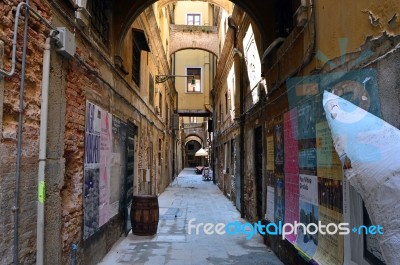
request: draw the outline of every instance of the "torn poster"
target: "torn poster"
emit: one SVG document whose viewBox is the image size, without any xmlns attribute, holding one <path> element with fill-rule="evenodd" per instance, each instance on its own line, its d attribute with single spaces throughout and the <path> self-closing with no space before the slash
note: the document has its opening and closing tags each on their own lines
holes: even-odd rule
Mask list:
<svg viewBox="0 0 400 265">
<path fill-rule="evenodd" d="M 323 99 L 323 105 L 334 143 L 335 148 L 342 162 L 346 178 L 361 196 L 373 223 L 383 227 L 384 233 L 378 236 L 380 247 L 385 260 L 388 265 L 398 264 L 400 257 L 400 206 L 400 157 L 399 153 L 400 147 L 400 131 L 396 128 L 370 113 L 335 95 L 325 91 Z"/>
</svg>

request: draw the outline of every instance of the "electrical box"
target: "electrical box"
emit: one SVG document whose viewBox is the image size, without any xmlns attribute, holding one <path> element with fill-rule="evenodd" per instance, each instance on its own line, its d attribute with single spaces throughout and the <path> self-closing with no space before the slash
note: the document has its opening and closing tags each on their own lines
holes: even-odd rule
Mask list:
<svg viewBox="0 0 400 265">
<path fill-rule="evenodd" d="M 56 51 L 63 55 L 65 57 L 69 58 L 74 56 L 76 49 L 75 37 L 74 34 L 64 27 L 56 27 L 59 32 L 59 34 L 55 37 L 55 41 Z"/>
</svg>

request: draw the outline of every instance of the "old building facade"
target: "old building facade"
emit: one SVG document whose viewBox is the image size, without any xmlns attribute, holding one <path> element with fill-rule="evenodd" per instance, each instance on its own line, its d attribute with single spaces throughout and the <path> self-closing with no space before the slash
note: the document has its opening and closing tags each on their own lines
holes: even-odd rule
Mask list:
<svg viewBox="0 0 400 265">
<path fill-rule="evenodd" d="M 351 227 L 372 223 L 361 197 L 344 178 L 340 159 L 336 154 L 322 106 L 323 91 L 329 91 L 345 98 L 396 127 L 400 127 L 399 58 L 400 4 L 394 0 L 374 1 L 299 1 L 227 1 L 221 0 L 199 1 L 103 1 L 99 0 L 31 1 L 4 0 L 0 4 L 1 25 L 0 30 L 0 191 L 1 264 L 32 264 L 43 260 L 43 264 L 96 264 L 120 236 L 129 231 L 129 210 L 132 194 L 161 194 L 184 166 L 209 163 L 214 172 L 214 181 L 247 220 L 264 222 L 349 223 Z M 285 240 L 278 236 L 266 236 L 265 241 L 286 264 L 306 264 L 312 261 L 321 264 L 384 264 L 385 260 L 374 237 L 341 236 L 301 238 L 291 234 Z M 196 160 L 191 149 L 208 148 L 209 157 Z"/>
<path fill-rule="evenodd" d="M 254 221 L 263 220 L 268 224 L 281 222 L 288 223 L 347 223 L 352 227 L 371 224 L 371 219 L 360 196 L 344 178 L 340 160 L 335 151 L 324 113 L 322 101 L 323 91 L 329 91 L 345 98 L 399 128 L 398 115 L 398 68 L 393 63 L 398 59 L 399 29 L 397 15 L 391 11 L 400 7 L 395 3 L 387 1 L 378 8 L 378 4 L 366 1 L 329 3 L 322 1 L 288 1 L 280 5 L 280 18 L 275 17 L 276 31 L 267 31 L 273 39 L 265 39 L 256 22 L 236 6 L 230 17 L 229 28 L 218 64 L 213 92 L 215 131 L 215 170 L 216 182 L 246 219 Z M 276 236 L 266 236 L 265 241 L 286 264 L 301 264 L 313 261 L 319 264 L 384 264 L 385 260 L 375 236 L 320 236 L 308 239 L 291 234 L 283 240 Z M 388 93 L 392 98 L 388 102 Z"/>
</svg>

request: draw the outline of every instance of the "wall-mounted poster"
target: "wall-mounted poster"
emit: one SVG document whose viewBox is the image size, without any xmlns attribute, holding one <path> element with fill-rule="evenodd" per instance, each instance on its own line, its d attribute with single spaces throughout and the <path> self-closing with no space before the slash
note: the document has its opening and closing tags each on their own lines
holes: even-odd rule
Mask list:
<svg viewBox="0 0 400 265">
<path fill-rule="evenodd" d="M 269 135 L 268 137 L 267 135 L 267 162 L 266 169 L 269 170 L 273 171 L 275 167 L 274 164 L 275 164 L 274 159 L 274 139 L 273 135 Z"/>
<path fill-rule="evenodd" d="M 299 221 L 299 176 L 298 161 L 297 124 L 297 110 L 296 108 L 284 114 L 284 155 L 285 189 L 285 223 L 289 223 L 294 224 L 294 222 Z M 286 235 L 286 239 L 291 243 L 295 243 L 296 239 L 296 235 L 294 234 Z"/>
<path fill-rule="evenodd" d="M 89 238 L 99 228 L 99 186 L 100 164 L 100 149 L 101 127 L 101 109 L 97 106 L 87 101 L 86 104 L 85 137 L 85 149 L 84 172 L 84 239 Z"/>
<path fill-rule="evenodd" d="M 274 195 L 275 195 L 274 207 L 275 215 L 274 213 L 275 218 L 274 218 L 276 223 L 280 221 L 284 222 L 285 206 L 285 196 L 284 183 L 283 176 L 277 179 L 276 178 Z"/>
<path fill-rule="evenodd" d="M 111 156 L 112 150 L 112 115 L 87 100 L 86 105 L 85 136 L 85 149 L 84 172 L 84 239 L 88 238 L 92 235 L 103 225 L 110 219 L 111 215 L 109 211 L 110 197 Z"/>
<path fill-rule="evenodd" d="M 275 196 L 274 187 L 270 186 L 267 186 L 267 197 L 266 204 L 267 208 L 266 211 L 266 219 L 272 222 L 274 222 L 274 203 Z"/>
<path fill-rule="evenodd" d="M 99 226 L 103 225 L 109 220 L 110 216 L 109 209 L 110 193 L 109 186 L 110 188 L 111 165 L 112 143 L 112 115 L 106 111 L 101 110 L 101 128 L 100 151 L 100 169 L 99 192 Z"/>
<path fill-rule="evenodd" d="M 300 223 L 307 225 L 311 223 L 318 225 L 319 216 L 318 201 L 318 189 L 317 176 L 306 175 L 304 174 L 300 174 L 299 179 L 299 183 L 300 199 L 299 203 L 300 215 Z M 318 232 L 315 234 L 305 233 L 301 230 L 296 232 L 298 233 L 296 243 L 299 248 L 308 256 L 311 258 L 315 253 L 317 248 L 318 242 Z"/>
<path fill-rule="evenodd" d="M 127 132 L 127 123 L 115 116 L 113 116 L 112 123 L 112 135 L 113 143 L 112 148 L 111 169 L 110 192 L 110 209 L 109 209 L 111 217 L 116 215 L 118 213 L 120 205 L 120 201 L 123 196 L 123 188 L 125 172 L 126 161 L 125 157 L 126 152 L 125 151 Z"/>
<path fill-rule="evenodd" d="M 275 166 L 278 167 L 283 165 L 284 159 L 284 145 L 283 140 L 284 142 L 283 135 L 283 128 L 282 124 L 277 124 L 279 125 L 275 125 L 274 130 L 274 146 L 275 162 Z"/>
<path fill-rule="evenodd" d="M 317 160 L 318 187 L 319 207 L 319 219 L 323 225 L 327 225 L 330 223 L 338 224 L 343 222 L 343 213 L 342 208 L 343 202 L 342 169 L 340 161 L 338 156 L 334 149 L 330 132 L 328 125 L 326 121 L 322 121 L 316 124 L 316 138 Z M 313 259 L 320 264 L 335 265 L 341 265 L 343 261 L 344 240 L 343 236 L 337 233 L 332 235 L 327 234 L 320 237 L 317 251 Z"/>
<path fill-rule="evenodd" d="M 250 25 L 243 40 L 244 54 L 245 61 L 247 66 L 248 77 L 250 84 L 250 88 L 252 92 L 252 103 L 255 104 L 259 99 L 259 95 L 257 89 L 254 89 L 258 83 L 261 79 L 261 75 L 258 73 L 261 73 L 261 62 L 259 54 L 255 40 L 253 31 L 251 25 Z"/>
</svg>

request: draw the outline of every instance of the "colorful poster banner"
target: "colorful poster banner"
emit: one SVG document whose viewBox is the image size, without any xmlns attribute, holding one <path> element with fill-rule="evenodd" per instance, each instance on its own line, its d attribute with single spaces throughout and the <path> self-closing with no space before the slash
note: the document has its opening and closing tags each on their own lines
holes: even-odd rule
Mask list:
<svg viewBox="0 0 400 265">
<path fill-rule="evenodd" d="M 271 136 L 267 136 L 267 162 L 266 169 L 269 170 L 273 171 L 275 167 L 274 166 L 275 162 L 274 161 L 274 139 L 273 135 L 269 135 Z"/>
<path fill-rule="evenodd" d="M 289 223 L 294 224 L 295 221 L 299 222 L 299 178 L 298 159 L 297 152 L 298 154 L 297 131 L 297 109 L 292 109 L 292 110 L 284 114 L 284 155 L 285 189 L 285 223 Z M 295 243 L 297 237 L 294 233 L 285 237 L 290 243 Z"/>
<path fill-rule="evenodd" d="M 109 193 L 111 170 L 111 164 L 112 126 L 112 117 L 107 111 L 101 110 L 101 128 L 100 151 L 100 170 L 99 193 L 99 227 L 105 224 L 110 218 L 109 209 L 110 194 Z"/>
<path fill-rule="evenodd" d="M 276 179 L 275 185 L 275 189 L 274 193 L 275 193 L 274 207 L 275 215 L 274 213 L 275 218 L 274 219 L 276 223 L 280 221 L 284 222 L 285 206 L 285 198 L 284 181 L 283 176 L 281 176 Z"/>
<path fill-rule="evenodd" d="M 319 216 L 318 201 L 318 189 L 317 176 L 306 175 L 304 174 L 300 174 L 299 179 L 299 186 L 300 200 L 299 204 L 300 210 L 300 223 L 307 225 L 311 223 L 318 225 Z M 318 242 L 318 233 L 314 234 L 306 233 L 306 234 L 301 230 L 296 232 L 298 233 L 296 243 L 299 248 L 310 258 L 315 254 L 317 248 Z"/>
<path fill-rule="evenodd" d="M 126 150 L 127 123 L 115 116 L 113 116 L 112 123 L 112 137 L 113 141 L 112 148 L 111 169 L 110 192 L 110 205 L 109 212 L 111 217 L 116 215 L 118 213 L 120 205 L 120 201 L 123 196 L 123 187 L 125 174 L 126 164 L 126 158 L 125 160 L 126 153 L 125 148 Z"/>
<path fill-rule="evenodd" d="M 266 219 L 272 222 L 274 221 L 274 202 L 275 194 L 274 187 L 268 186 L 267 187 L 267 193 L 266 208 L 267 206 L 266 213 Z"/>
<path fill-rule="evenodd" d="M 99 186 L 100 164 L 100 150 L 101 128 L 101 111 L 99 107 L 87 101 L 86 104 L 85 137 L 85 149 L 84 172 L 84 239 L 88 238 L 95 233 L 99 226 Z"/>
<path fill-rule="evenodd" d="M 86 105 L 85 136 L 85 149 L 84 172 L 84 239 L 88 238 L 92 235 L 112 217 L 109 211 L 110 193 L 110 188 L 112 140 L 112 115 L 87 100 Z"/>
<path fill-rule="evenodd" d="M 318 264 L 331 265 L 342 265 L 343 263 L 344 240 L 343 236 L 336 233 L 331 235 L 327 233 L 324 235 L 320 235 L 318 241 L 318 247 L 316 252 L 313 258 Z M 332 210 L 320 205 L 319 208 L 319 221 L 321 221 L 321 224 L 326 226 L 331 223 L 337 224 L 343 222 L 343 218 L 342 214 L 336 211 Z M 329 231 L 334 231 L 331 227 Z"/>
<path fill-rule="evenodd" d="M 275 162 L 275 166 L 278 167 L 282 166 L 284 161 L 284 155 L 283 132 L 283 128 L 282 124 L 277 124 L 279 125 L 275 125 L 274 130 L 274 146 Z"/>
</svg>

